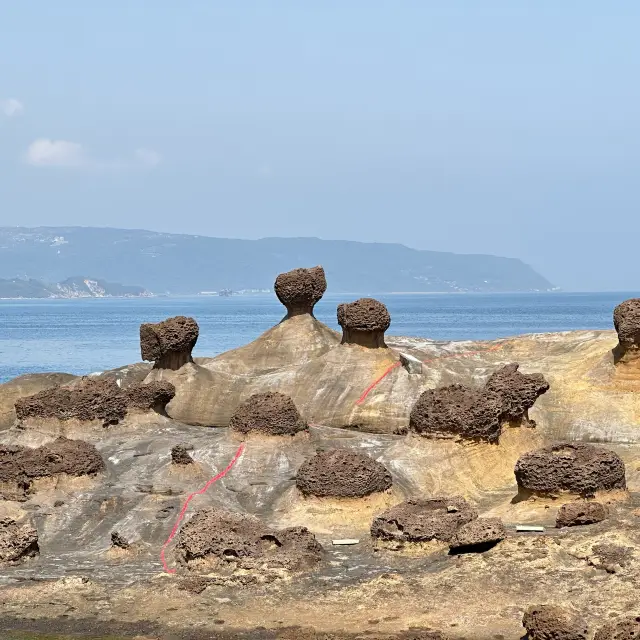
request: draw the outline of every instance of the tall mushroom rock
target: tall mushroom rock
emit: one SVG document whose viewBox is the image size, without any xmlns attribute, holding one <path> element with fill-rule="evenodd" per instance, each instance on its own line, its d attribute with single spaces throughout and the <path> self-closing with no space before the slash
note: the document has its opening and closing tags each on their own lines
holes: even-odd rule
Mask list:
<svg viewBox="0 0 640 640">
<path fill-rule="evenodd" d="M 342 344 L 355 344 L 370 348 L 386 348 L 384 334 L 391 324 L 390 314 L 384 304 L 372 298 L 362 298 L 351 303 L 345 303 L 338 305 L 337 312 L 338 323 L 343 329 Z"/>
<path fill-rule="evenodd" d="M 274 290 L 279 300 L 287 309 L 287 318 L 307 314 L 313 315 L 314 306 L 322 297 L 326 290 L 327 286 L 324 269 L 320 266 L 310 268 L 299 268 L 278 275 L 275 281 Z"/>
<path fill-rule="evenodd" d="M 178 370 L 185 364 L 193 362 L 192 351 L 198 339 L 199 329 L 197 322 L 192 318 L 181 316 L 177 316 L 158 323 L 145 323 L 140 326 L 140 342 L 142 359 L 146 361 L 154 361 L 154 369 L 165 369 Z"/>
<path fill-rule="evenodd" d="M 613 315 L 614 326 L 617 333 L 619 342 L 614 352 L 615 362 L 628 362 L 640 358 L 640 298 L 635 298 L 624 301 L 615 308 Z"/>
</svg>

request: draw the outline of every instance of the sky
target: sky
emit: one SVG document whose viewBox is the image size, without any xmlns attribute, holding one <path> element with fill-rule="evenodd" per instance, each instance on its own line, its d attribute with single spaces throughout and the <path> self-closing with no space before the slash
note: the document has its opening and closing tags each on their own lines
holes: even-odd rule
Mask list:
<svg viewBox="0 0 640 640">
<path fill-rule="evenodd" d="M 25 2 L 0 1 L 0 226 L 75 225 L 137 228 L 225 237 L 306 236 L 404 244 L 419 249 L 519 257 L 565 290 L 640 290 L 640 268 L 636 243 L 640 230 L 640 4 L 635 0 L 518 0 L 350 0 L 294 1 L 140 0 Z"/>
</svg>

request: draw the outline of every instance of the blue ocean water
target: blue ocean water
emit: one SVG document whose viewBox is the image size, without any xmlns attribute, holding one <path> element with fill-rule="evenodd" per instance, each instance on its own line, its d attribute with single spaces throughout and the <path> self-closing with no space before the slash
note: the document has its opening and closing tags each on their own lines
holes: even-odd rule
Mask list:
<svg viewBox="0 0 640 640">
<path fill-rule="evenodd" d="M 200 336 L 194 355 L 214 355 L 251 341 L 282 318 L 285 310 L 273 295 L 255 296 L 125 299 L 25 300 L 0 300 L 0 382 L 24 373 L 44 371 L 62 371 L 79 374 L 112 368 L 140 360 L 138 326 L 143 322 L 154 322 L 176 315 L 188 315 L 196 318 L 200 326 Z M 611 293 L 474 294 L 382 295 L 377 297 L 387 305 L 392 317 L 391 335 L 418 336 L 443 340 L 488 339 L 524 333 L 585 329 L 612 329 L 612 312 L 615 305 L 638 293 Z M 337 329 L 336 305 L 358 296 L 328 295 L 316 306 L 316 317 Z"/>
</svg>

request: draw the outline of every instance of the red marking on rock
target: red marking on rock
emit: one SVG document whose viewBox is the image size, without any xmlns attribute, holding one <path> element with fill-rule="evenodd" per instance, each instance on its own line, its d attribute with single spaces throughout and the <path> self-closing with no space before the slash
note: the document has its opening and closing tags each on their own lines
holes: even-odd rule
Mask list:
<svg viewBox="0 0 640 640">
<path fill-rule="evenodd" d="M 388 367 L 386 371 L 367 388 L 356 402 L 356 405 L 361 405 L 367 397 L 370 392 L 394 369 L 402 365 L 399 361 Z"/>
<path fill-rule="evenodd" d="M 246 445 L 243 443 L 238 448 L 233 458 L 225 469 L 211 479 L 199 490 L 189 495 L 184 503 L 182 508 L 168 538 L 164 544 L 161 550 L 160 556 L 165 572 L 170 573 L 175 573 L 176 569 L 170 569 L 167 564 L 165 557 L 165 553 L 166 549 L 175 536 L 184 517 L 190 502 L 195 496 L 204 494 L 211 485 L 220 479 L 227 475 L 227 474 L 235 464 L 242 454 Z"/>
</svg>

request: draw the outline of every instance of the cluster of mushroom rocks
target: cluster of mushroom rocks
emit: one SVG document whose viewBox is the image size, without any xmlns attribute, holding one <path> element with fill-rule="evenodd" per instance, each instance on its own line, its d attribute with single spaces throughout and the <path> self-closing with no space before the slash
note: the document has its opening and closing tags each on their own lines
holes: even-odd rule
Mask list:
<svg viewBox="0 0 640 640">
<path fill-rule="evenodd" d="M 371 298 L 362 298 L 353 302 L 340 304 L 337 309 L 337 320 L 343 331 L 342 344 L 355 344 L 370 348 L 386 348 L 384 334 L 391 324 L 391 319 L 387 308 L 383 303 Z"/>
<path fill-rule="evenodd" d="M 623 302 L 616 307 L 613 314 L 614 326 L 617 333 L 619 342 L 614 352 L 614 357 L 616 362 L 629 362 L 640 358 L 640 298 L 633 298 Z"/>
<path fill-rule="evenodd" d="M 254 394 L 238 407 L 230 419 L 229 426 L 231 430 L 245 435 L 253 433 L 271 436 L 277 436 L 294 435 L 299 432 L 304 431 L 309 427 L 301 417 L 292 399 L 287 395 L 277 392 L 268 393 Z"/>
<path fill-rule="evenodd" d="M 319 452 L 314 456 L 306 460 L 299 468 L 296 475 L 296 486 L 305 496 L 348 498 L 360 498 L 374 493 L 386 491 L 392 486 L 392 478 L 391 474 L 384 465 L 365 454 L 348 449 L 332 449 Z"/>
<path fill-rule="evenodd" d="M 145 323 L 140 326 L 140 338 L 141 356 L 144 361 L 154 361 L 154 368 L 161 369 L 177 370 L 187 363 L 193 362 L 192 353 L 199 335 L 199 327 L 195 319 L 183 316 L 176 316 L 157 323 Z"/>
<path fill-rule="evenodd" d="M 163 412 L 167 404 L 175 395 L 174 385 L 164 381 L 132 384 L 125 389 L 120 388 L 114 379 L 106 378 L 98 378 L 86 377 L 66 385 L 44 390 L 34 395 L 20 398 L 15 403 L 16 416 L 20 422 L 30 418 L 37 419 L 56 419 L 62 421 L 74 419 L 81 421 L 99 421 L 105 426 L 114 425 L 124 419 L 128 412 L 132 410 Z"/>
<path fill-rule="evenodd" d="M 287 318 L 295 316 L 308 314 L 313 315 L 314 306 L 322 297 L 326 290 L 327 286 L 324 270 L 320 265 L 312 268 L 299 268 L 278 275 L 275 281 L 274 290 L 279 300 L 287 309 Z"/>
<path fill-rule="evenodd" d="M 540 396 L 548 391 L 549 385 L 541 374 L 524 374 L 519 371 L 519 365 L 514 363 L 505 366 L 491 375 L 483 388 L 478 388 L 457 384 L 427 390 L 421 394 L 411 411 L 409 426 L 411 430 L 423 436 L 433 438 L 457 438 L 498 442 L 504 422 L 521 424 L 525 421 L 532 425 L 528 415 L 529 410 Z"/>
</svg>

